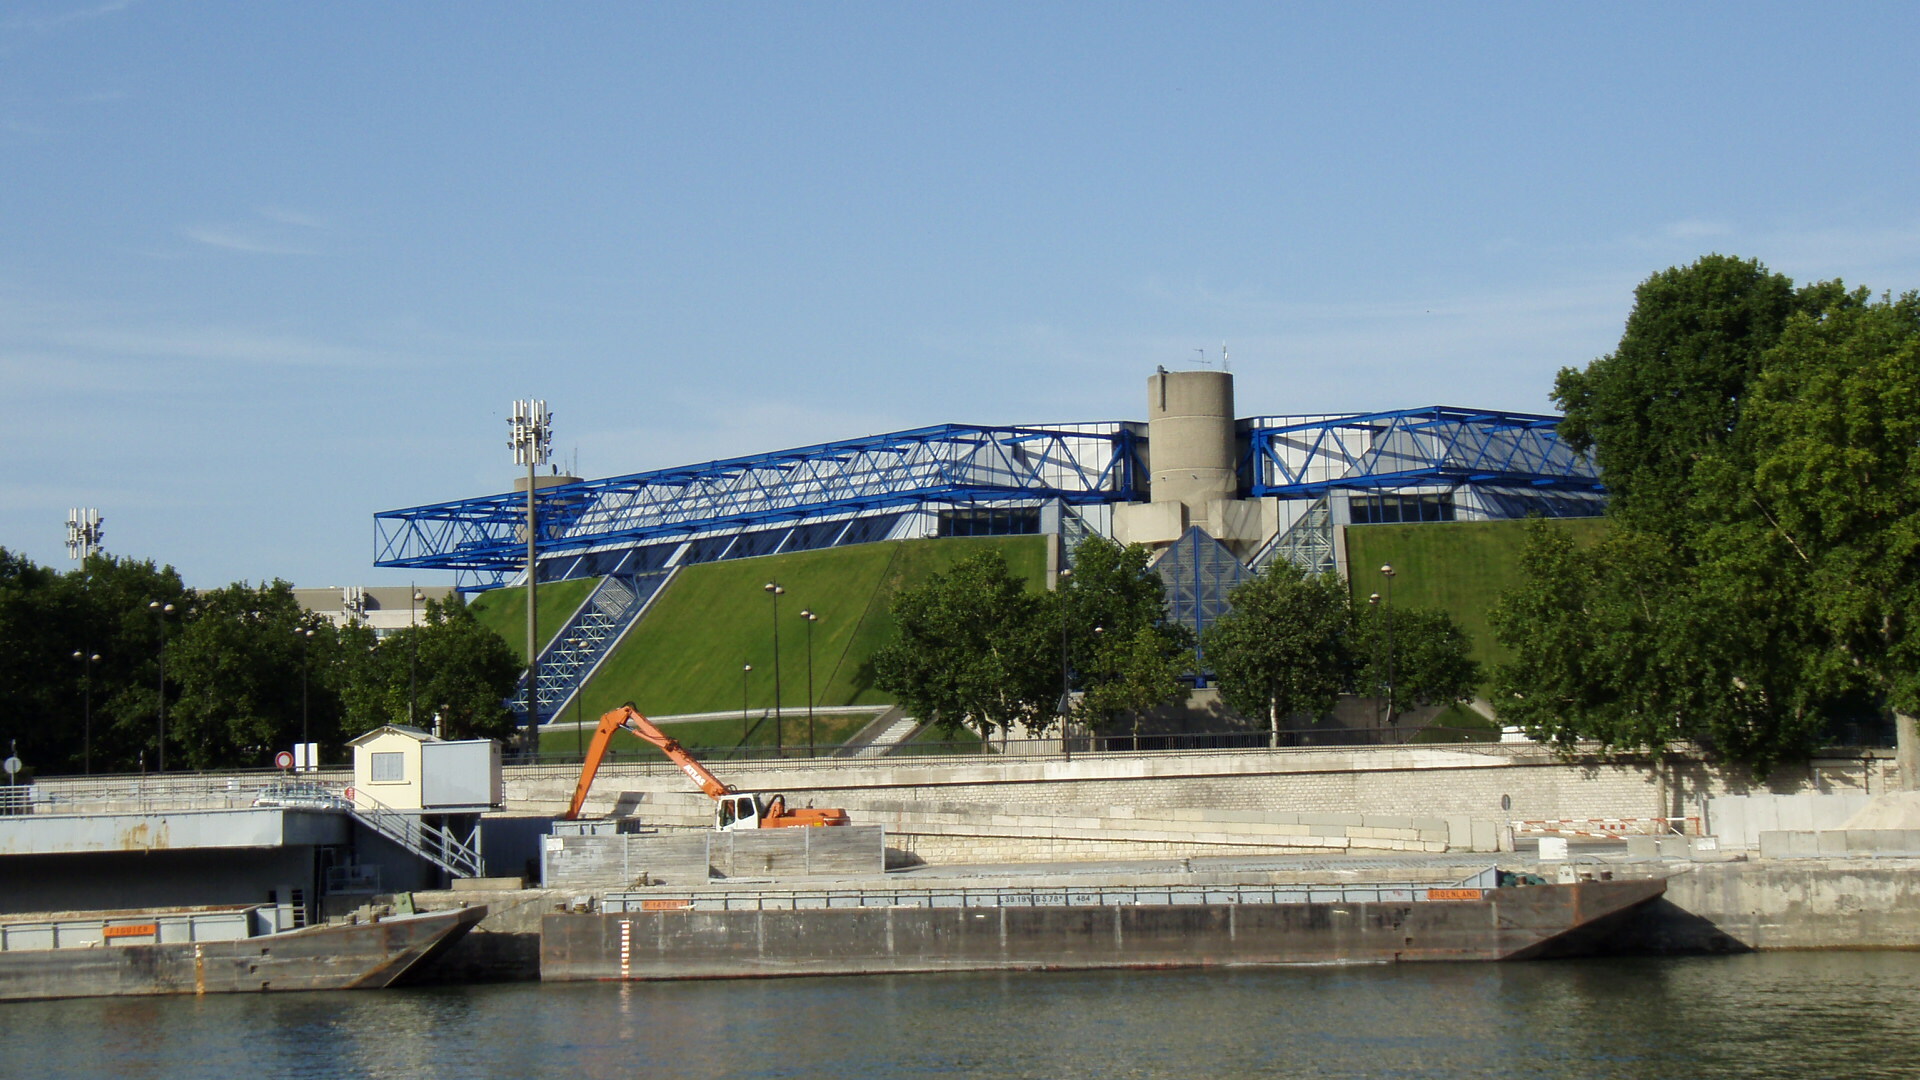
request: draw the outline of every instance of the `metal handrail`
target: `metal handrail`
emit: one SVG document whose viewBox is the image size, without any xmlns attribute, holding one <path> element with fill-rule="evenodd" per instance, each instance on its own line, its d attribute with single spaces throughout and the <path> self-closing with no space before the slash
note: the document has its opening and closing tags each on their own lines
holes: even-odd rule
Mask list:
<svg viewBox="0 0 1920 1080">
<path fill-rule="evenodd" d="M 678 908 L 697 910 L 786 910 L 875 907 L 966 908 L 1031 907 L 1099 907 L 1148 905 L 1332 903 L 1401 903 L 1464 897 L 1444 893 L 1497 887 L 1497 870 L 1490 868 L 1457 882 L 1301 883 L 1186 885 L 941 887 L 890 887 L 871 889 L 738 890 L 687 892 L 653 890 L 607 893 L 601 902 L 604 913 L 664 910 Z M 1444 892 L 1437 898 L 1428 894 L 1436 889 Z"/>
</svg>

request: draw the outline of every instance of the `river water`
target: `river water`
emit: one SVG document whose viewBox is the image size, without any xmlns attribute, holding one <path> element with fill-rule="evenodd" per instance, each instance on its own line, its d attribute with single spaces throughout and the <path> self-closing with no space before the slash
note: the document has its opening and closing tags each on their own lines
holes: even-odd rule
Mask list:
<svg viewBox="0 0 1920 1080">
<path fill-rule="evenodd" d="M 851 1080 L 900 1077 L 1073 1078 L 1302 1077 L 1369 1078 L 1920 1077 L 1920 953 L 1828 952 L 1690 958 L 1187 971 L 987 974 L 612 984 L 515 984 L 351 993 L 85 1000 L 0 1004 L 0 1078 L 181 1078 L 565 1078 L 588 1079 L 815 1077 Z"/>
</svg>

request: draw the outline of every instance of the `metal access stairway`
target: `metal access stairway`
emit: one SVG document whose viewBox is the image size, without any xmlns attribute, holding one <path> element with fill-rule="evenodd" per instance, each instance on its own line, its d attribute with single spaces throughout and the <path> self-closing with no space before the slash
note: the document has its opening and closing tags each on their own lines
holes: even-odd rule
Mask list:
<svg viewBox="0 0 1920 1080">
<path fill-rule="evenodd" d="M 464 839 L 450 826 L 443 824 L 429 824 L 423 816 L 404 813 L 387 807 L 361 793 L 356 800 L 351 811 L 353 817 L 372 830 L 457 877 L 476 878 L 485 876 L 481 852 L 478 818 Z"/>
<path fill-rule="evenodd" d="M 557 716 L 582 684 L 677 572 L 678 568 L 632 576 L 607 576 L 548 644 L 539 657 L 539 714 L 545 723 Z M 507 704 L 522 727 L 527 715 L 527 679 L 524 673 Z"/>
</svg>

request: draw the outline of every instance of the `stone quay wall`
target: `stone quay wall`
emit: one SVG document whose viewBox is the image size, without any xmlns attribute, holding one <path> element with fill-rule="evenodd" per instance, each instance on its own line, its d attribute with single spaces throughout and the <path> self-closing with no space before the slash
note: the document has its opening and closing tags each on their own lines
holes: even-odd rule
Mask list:
<svg viewBox="0 0 1920 1080">
<path fill-rule="evenodd" d="M 1082 754 L 1074 757 L 891 759 L 870 763 L 833 760 L 726 763 L 722 777 L 742 790 L 785 793 L 791 806 L 845 807 L 856 823 L 885 825 L 890 849 L 934 863 L 1315 852 L 1492 851 L 1508 848 L 1514 822 L 1566 820 L 1683 818 L 1702 815 L 1708 799 L 1730 795 L 1853 792 L 1875 795 L 1898 787 L 1893 762 L 1884 751 L 1822 759 L 1761 778 L 1684 753 L 1670 754 L 1659 769 L 1646 757 L 1560 756 L 1534 745 L 1477 745 L 1323 748 L 1192 753 Z M 712 803 L 665 761 L 602 767 L 584 811 L 591 816 L 635 816 L 650 826 L 710 825 Z M 510 810 L 528 813 L 561 813 L 578 775 L 571 766 L 509 768 L 505 786 Z"/>
</svg>

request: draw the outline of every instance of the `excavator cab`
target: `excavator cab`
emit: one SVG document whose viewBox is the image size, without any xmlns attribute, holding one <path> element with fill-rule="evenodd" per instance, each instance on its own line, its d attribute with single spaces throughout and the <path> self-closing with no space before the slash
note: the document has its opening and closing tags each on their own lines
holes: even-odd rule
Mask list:
<svg viewBox="0 0 1920 1080">
<path fill-rule="evenodd" d="M 716 802 L 715 828 L 721 830 L 754 830 L 760 827 L 761 812 L 755 796 L 750 793 L 731 793 L 720 796 Z"/>
</svg>

